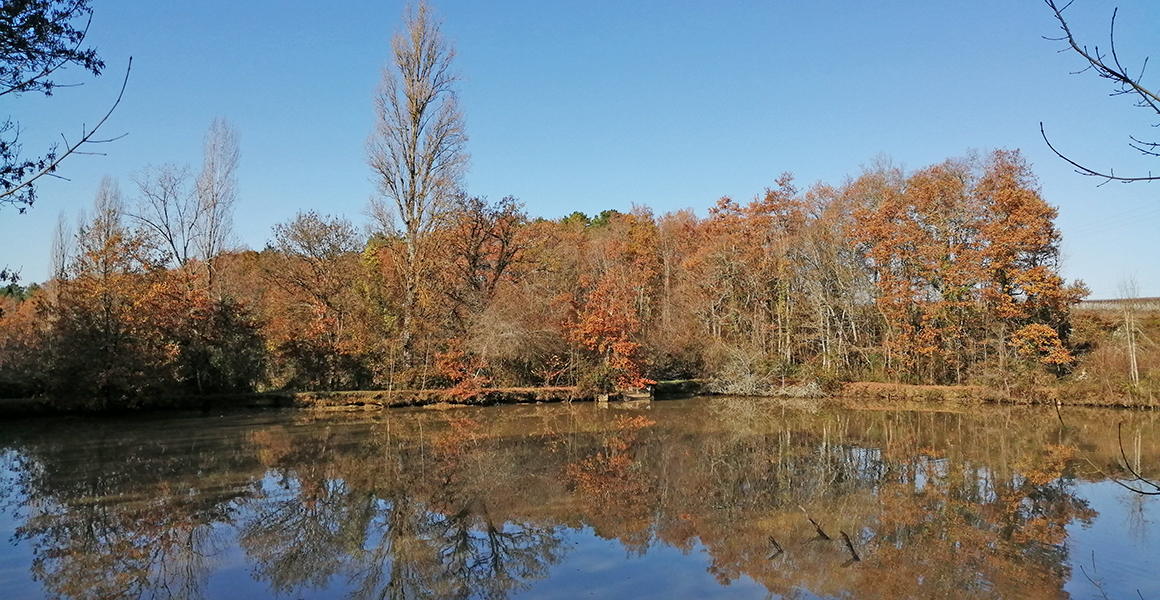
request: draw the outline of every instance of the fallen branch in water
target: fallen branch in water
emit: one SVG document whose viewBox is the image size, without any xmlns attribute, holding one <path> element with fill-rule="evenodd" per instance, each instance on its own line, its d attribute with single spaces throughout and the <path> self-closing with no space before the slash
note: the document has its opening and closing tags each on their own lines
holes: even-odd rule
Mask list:
<svg viewBox="0 0 1160 600">
<path fill-rule="evenodd" d="M 1160 495 L 1160 485 L 1144 477 L 1133 468 L 1127 458 L 1122 441 L 1122 422 L 1117 425 L 1117 436 L 1121 455 L 1125 468 L 1134 476 L 1134 480 L 1142 483 L 1155 489 L 1155 491 L 1151 491 L 1136 489 L 1117 481 L 1122 486 L 1139 494 L 1146 495 Z"/>
<path fill-rule="evenodd" d="M 775 558 L 784 552 L 783 548 L 773 536 L 769 536 L 769 542 L 773 547 L 775 551 L 767 556 L 767 560 L 771 560 Z"/>
<path fill-rule="evenodd" d="M 813 518 L 809 516 L 808 511 L 803 507 L 799 505 L 799 509 L 801 509 L 806 515 L 808 520 L 814 527 L 820 539 L 831 540 L 832 538 L 824 532 L 820 526 Z"/>
<path fill-rule="evenodd" d="M 861 561 L 860 557 L 856 551 L 849 536 L 844 530 L 840 530 L 840 533 L 852 557 L 852 561 Z"/>
<path fill-rule="evenodd" d="M 1131 486 L 1112 475 L 1105 472 L 1088 457 L 1087 461 L 1098 473 L 1106 477 L 1114 483 L 1134 493 L 1147 496 L 1160 496 L 1160 484 L 1144 477 L 1133 468 L 1127 458 L 1122 441 L 1122 422 L 1117 425 L 1117 434 L 1120 452 L 1123 462 L 1123 467 L 1134 476 L 1133 482 L 1139 482 L 1152 488 L 1156 491 Z"/>
</svg>

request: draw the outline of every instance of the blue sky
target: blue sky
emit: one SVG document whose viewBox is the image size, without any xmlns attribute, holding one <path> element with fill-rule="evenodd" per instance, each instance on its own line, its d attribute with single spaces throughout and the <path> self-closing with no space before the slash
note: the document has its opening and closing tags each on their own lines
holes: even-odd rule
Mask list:
<svg viewBox="0 0 1160 600">
<path fill-rule="evenodd" d="M 1159 120 L 1091 74 L 1072 75 L 1083 63 L 1044 37 L 1058 33 L 1050 10 L 1039 0 L 816 2 L 477 2 L 444 0 L 433 4 L 457 50 L 472 163 L 466 186 L 473 195 L 518 197 L 534 217 L 648 205 L 657 213 L 692 207 L 701 216 L 721 195 L 747 201 L 789 170 L 803 188 L 818 180 L 839 183 L 882 155 L 907 168 L 917 168 L 976 150 L 1021 149 L 1039 177 L 1045 198 L 1060 210 L 1066 278 L 1086 280 L 1095 297 L 1114 297 L 1119 280 L 1135 276 L 1143 295 L 1160 296 L 1160 184 L 1108 185 L 1077 175 L 1047 149 L 1038 132 L 1042 120 L 1056 145 L 1099 168 L 1160 173 L 1160 160 L 1138 156 L 1126 144 L 1129 134 L 1148 137 Z M 203 133 L 217 115 L 229 118 L 241 134 L 240 200 L 235 219 L 240 242 L 254 249 L 266 245 L 272 226 L 310 208 L 365 223 L 364 208 L 375 191 L 363 148 L 373 125 L 372 98 L 403 10 L 403 2 L 154 2 L 95 0 L 90 39 L 108 64 L 105 76 L 94 80 L 75 70 L 59 79 L 85 83 L 51 97 L 4 98 L 0 108 L 20 121 L 28 152 L 95 121 L 116 94 L 129 55 L 135 60 L 125 99 L 102 132 L 129 135 L 100 149 L 107 155 L 73 157 L 62 166 L 62 180 L 44 182 L 37 205 L 24 215 L 0 207 L 0 264 L 21 268 L 26 282 L 46 278 L 52 227 L 60 210 L 71 216 L 90 204 L 102 175 L 113 175 L 133 197 L 132 174 L 148 164 L 199 164 Z M 1159 61 L 1160 2 L 1079 0 L 1068 12 L 1079 38 L 1105 46 L 1111 9 L 1119 5 L 1118 49 L 1125 64 L 1138 65 L 1151 51 Z M 1146 76 L 1145 83 L 1160 89 L 1160 76 Z"/>
</svg>

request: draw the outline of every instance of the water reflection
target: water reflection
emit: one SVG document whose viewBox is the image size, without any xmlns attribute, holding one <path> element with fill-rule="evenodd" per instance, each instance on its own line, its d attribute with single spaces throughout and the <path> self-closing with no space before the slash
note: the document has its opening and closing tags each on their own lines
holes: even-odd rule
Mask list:
<svg viewBox="0 0 1160 600">
<path fill-rule="evenodd" d="M 252 436 L 269 460 L 259 502 L 253 502 L 238 527 L 238 541 L 253 565 L 254 577 L 269 582 L 272 592 L 288 594 L 303 588 L 321 589 L 340 576 L 353 598 L 500 598 L 546 576 L 548 567 L 562 558 L 557 526 L 522 520 L 496 520 L 490 512 L 487 491 L 456 483 L 463 474 L 461 459 L 481 460 L 479 452 L 466 453 L 453 441 L 459 439 L 453 429 L 438 436 L 433 448 L 416 447 L 404 438 L 397 444 L 378 437 L 379 444 L 367 441 L 335 461 L 330 451 L 339 445 L 342 433 L 328 427 L 319 435 L 294 436 L 281 429 L 258 431 Z M 375 426 L 366 438 L 377 438 Z"/>
<path fill-rule="evenodd" d="M 1079 412 L 1071 419 L 1085 427 L 1060 427 L 1054 412 L 999 408 L 960 413 L 792 409 L 769 402 L 717 399 L 656 403 L 649 409 L 601 409 L 590 404 L 322 416 L 291 413 L 121 421 L 39 420 L 3 428 L 4 519 L 13 525 L 13 543 L 0 552 L 4 565 L 27 559 L 28 574 L 0 570 L 0 578 L 30 577 L 50 598 L 213 598 L 213 589 L 258 586 L 251 595 L 371 598 L 505 598 L 552 589 L 564 569 L 586 569 L 584 535 L 617 541 L 633 561 L 659 545 L 680 550 L 720 584 L 754 582 L 772 595 L 866 598 L 1064 598 L 1073 580 L 1067 528 L 1090 525 L 1100 516 L 1077 489 L 1116 467 L 1115 422 L 1126 420 L 1142 470 L 1155 473 L 1159 454 L 1154 417 L 1143 413 Z M 1146 525 L 1145 504 L 1128 502 L 1120 517 Z M 1122 560 L 1108 547 L 1105 561 Z"/>
</svg>

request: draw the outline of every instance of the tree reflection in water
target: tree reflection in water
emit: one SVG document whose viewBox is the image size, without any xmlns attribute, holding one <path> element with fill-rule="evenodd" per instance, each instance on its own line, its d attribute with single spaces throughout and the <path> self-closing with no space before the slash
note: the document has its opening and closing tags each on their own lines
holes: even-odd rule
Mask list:
<svg viewBox="0 0 1160 600">
<path fill-rule="evenodd" d="M 230 469 L 238 455 L 227 446 L 195 444 L 202 452 L 190 452 L 190 448 L 160 442 L 146 432 L 147 442 L 112 435 L 107 424 L 88 426 L 72 421 L 50 424 L 35 421 L 20 439 L 0 441 L 17 451 L 9 471 L 15 473 L 14 493 L 23 500 L 17 514 L 23 518 L 12 541 L 28 541 L 34 554 L 30 572 L 50 597 L 99 599 L 129 597 L 198 598 L 211 572 L 223 540 L 216 526 L 232 523 L 235 502 L 247 497 L 245 486 L 220 488 L 221 477 L 188 477 L 207 470 Z M 175 473 L 186 474 L 182 479 L 170 478 Z"/>
<path fill-rule="evenodd" d="M 1046 410 L 990 409 L 964 413 L 787 409 L 770 402 L 715 399 L 653 404 L 653 410 L 603 410 L 591 405 L 391 412 L 351 416 L 241 415 L 222 420 L 174 419 L 96 423 L 40 421 L 0 435 L 12 481 L 9 503 L 18 505 L 16 543 L 32 550 L 31 574 L 49 596 L 67 598 L 198 598 L 225 566 L 223 556 L 240 549 L 250 575 L 272 595 L 320 594 L 357 598 L 504 598 L 537 584 L 551 587 L 554 566 L 569 558 L 565 541 L 586 531 L 618 541 L 635 557 L 657 544 L 706 552 L 706 570 L 723 585 L 748 577 L 776 595 L 793 597 L 801 588 L 822 596 L 861 598 L 925 597 L 1062 598 L 1070 573 L 1066 526 L 1098 517 L 1076 491 L 1076 483 L 1097 476 L 1081 456 L 1109 470 L 1115 461 L 1114 414 L 1091 411 L 1088 430 L 1060 429 Z M 1155 466 L 1160 448 L 1144 444 L 1143 467 Z M 1144 440 L 1156 440 L 1154 424 L 1140 420 Z"/>
<path fill-rule="evenodd" d="M 455 421 L 448 430 L 437 437 L 431 470 L 407 468 L 424 457 L 427 451 L 388 443 L 366 443 L 359 451 L 372 454 L 360 460 L 325 461 L 331 434 L 294 440 L 295 454 L 279 457 L 263 494 L 264 500 L 241 522 L 239 543 L 254 562 L 255 576 L 270 582 L 273 591 L 286 594 L 303 587 L 325 588 L 337 574 L 344 577 L 354 598 L 502 598 L 547 575 L 548 568 L 563 557 L 558 527 L 527 522 L 494 522 L 483 499 L 465 485 L 455 485 L 463 470 L 456 465 L 463 457 Z M 268 440 L 270 431 L 253 437 Z M 470 454 L 478 460 L 480 448 Z"/>
</svg>

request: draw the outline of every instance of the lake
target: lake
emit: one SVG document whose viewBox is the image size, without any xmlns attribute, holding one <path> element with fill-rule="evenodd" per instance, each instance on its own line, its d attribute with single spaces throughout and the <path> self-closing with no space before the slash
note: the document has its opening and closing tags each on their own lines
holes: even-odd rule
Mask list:
<svg viewBox="0 0 1160 600">
<path fill-rule="evenodd" d="M 853 410 L 794 402 L 717 397 L 634 404 L 559 404 L 331 413 L 282 411 L 105 419 L 49 418 L 0 422 L 0 596 L 7 598 L 783 598 L 1059 598 L 1160 599 L 1160 541 L 1156 529 L 1157 501 L 1119 485 L 1147 486 L 1123 470 L 1124 459 L 1145 476 L 1160 478 L 1160 420 L 1153 412 L 984 406 L 919 410 Z"/>
</svg>

